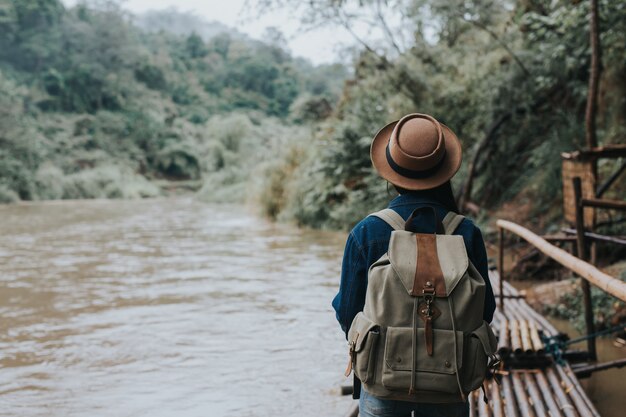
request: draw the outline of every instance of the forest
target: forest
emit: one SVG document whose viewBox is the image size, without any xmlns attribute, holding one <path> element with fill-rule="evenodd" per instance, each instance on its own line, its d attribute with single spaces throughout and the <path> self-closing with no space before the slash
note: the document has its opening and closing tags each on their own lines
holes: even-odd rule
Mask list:
<svg viewBox="0 0 626 417">
<path fill-rule="evenodd" d="M 162 194 L 163 184 L 175 183 L 178 188 L 203 189 L 200 194 L 213 201 L 241 201 L 252 168 L 274 155 L 283 142 L 307 134 L 303 125 L 328 116 L 339 96 L 347 70 L 341 65 L 313 66 L 305 60 L 294 58 L 282 48 L 280 36 L 270 36 L 267 42 L 255 41 L 215 23 L 206 22 L 190 14 L 168 10 L 134 18 L 114 2 L 93 2 L 66 9 L 59 0 L 1 1 L 0 8 L 0 201 L 94 198 L 125 198 L 148 197 Z M 180 28 L 189 28 L 189 33 L 181 33 Z"/>
<path fill-rule="evenodd" d="M 385 38 L 373 45 L 357 37 L 352 64 L 315 66 L 286 52 L 279 33 L 269 33 L 266 41 L 255 41 L 226 28 L 174 10 L 156 12 L 136 19 L 114 2 L 90 2 L 66 9 L 59 0 L 1 1 L 0 6 L 0 201 L 9 202 L 18 200 L 149 197 L 161 194 L 165 183 L 199 190 L 200 197 L 215 202 L 248 200 L 269 217 L 314 227 L 345 228 L 389 199 L 387 187 L 372 170 L 367 147 L 377 128 L 411 111 L 433 114 L 456 131 L 465 147 L 465 162 L 454 184 L 459 200 L 478 217 L 504 209 L 516 219 L 548 228 L 561 217 L 560 153 L 584 147 L 584 116 L 589 70 L 588 3 L 580 1 L 365 1 L 261 2 L 261 6 L 301 9 L 303 28 L 321 23 L 349 28 L 362 20 L 385 27 L 381 7 L 402 18 L 402 31 L 387 29 Z M 597 130 L 601 145 L 623 141 L 626 110 L 625 54 L 626 4 L 600 0 L 600 30 L 602 62 Z"/>
</svg>

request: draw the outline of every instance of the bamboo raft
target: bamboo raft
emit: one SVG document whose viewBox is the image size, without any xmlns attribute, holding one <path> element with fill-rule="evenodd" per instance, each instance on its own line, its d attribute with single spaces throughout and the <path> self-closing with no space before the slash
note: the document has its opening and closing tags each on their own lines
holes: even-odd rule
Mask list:
<svg viewBox="0 0 626 417">
<path fill-rule="evenodd" d="M 599 417 L 599 414 L 579 383 L 570 366 L 565 362 L 561 364 L 550 361 L 539 367 L 524 367 L 523 359 L 517 367 L 501 371 L 502 378 L 501 385 L 490 379 L 485 385 L 489 403 L 484 403 L 482 390 L 474 391 L 469 397 L 470 417 Z M 503 282 L 502 288 L 506 299 L 504 312 L 497 308 L 492 325 L 499 339 L 499 352 L 503 357 L 526 358 L 533 358 L 535 363 L 545 355 L 544 345 L 539 335 L 539 330 L 548 336 L 555 336 L 559 333 L 547 320 L 526 303 L 515 288 L 507 282 Z M 490 279 L 497 299 L 500 285 L 498 273 L 490 270 Z"/>
<path fill-rule="evenodd" d="M 473 391 L 469 397 L 469 417 L 601 417 L 584 391 L 573 371 L 567 362 L 558 363 L 551 360 L 542 363 L 541 358 L 546 356 L 545 347 L 539 332 L 549 336 L 555 336 L 559 333 L 544 317 L 527 304 L 517 290 L 507 282 L 503 282 L 502 287 L 506 299 L 504 313 L 498 306 L 491 325 L 498 337 L 499 354 L 504 358 L 527 358 L 529 363 L 538 363 L 542 366 L 524 366 L 524 360 L 518 361 L 513 369 L 501 370 L 501 384 L 496 383 L 493 379 L 486 381 L 485 386 L 489 402 L 485 402 L 482 390 Z M 499 297 L 500 280 L 497 271 L 489 271 L 489 276 L 497 301 Z M 358 416 L 358 405 L 356 401 L 346 416 L 353 417 Z"/>
</svg>

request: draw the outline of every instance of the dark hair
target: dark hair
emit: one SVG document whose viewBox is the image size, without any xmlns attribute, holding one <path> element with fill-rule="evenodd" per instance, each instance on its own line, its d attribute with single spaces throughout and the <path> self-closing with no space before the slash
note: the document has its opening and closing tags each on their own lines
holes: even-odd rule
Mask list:
<svg viewBox="0 0 626 417">
<path fill-rule="evenodd" d="M 450 211 L 457 213 L 461 212 L 460 211 L 456 202 L 450 181 L 447 181 L 436 188 L 425 190 L 409 190 L 393 185 L 399 194 L 413 194 L 426 197 L 436 201 L 440 203 Z"/>
</svg>

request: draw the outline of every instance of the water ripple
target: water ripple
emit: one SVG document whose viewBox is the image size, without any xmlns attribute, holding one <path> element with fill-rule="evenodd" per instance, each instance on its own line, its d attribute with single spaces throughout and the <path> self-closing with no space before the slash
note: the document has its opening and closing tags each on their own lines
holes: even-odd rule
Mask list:
<svg viewBox="0 0 626 417">
<path fill-rule="evenodd" d="M 297 230 L 288 226 L 271 224 L 249 214 L 243 207 L 203 205 L 187 198 L 134 201 L 93 201 L 33 204 L 0 207 L 0 305 L 0 416 L 223 416 L 342 415 L 349 404 L 331 389 L 344 382 L 342 375 L 346 343 L 335 322 L 330 301 L 336 290 L 344 235 L 334 233 Z"/>
</svg>

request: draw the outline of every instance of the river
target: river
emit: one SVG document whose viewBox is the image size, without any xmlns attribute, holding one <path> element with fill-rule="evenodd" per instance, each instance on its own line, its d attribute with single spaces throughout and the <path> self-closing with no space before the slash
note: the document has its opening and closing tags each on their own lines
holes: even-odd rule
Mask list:
<svg viewBox="0 0 626 417">
<path fill-rule="evenodd" d="M 85 201 L 0 206 L 0 416 L 152 416 L 340 416 L 346 412 L 350 401 L 335 392 L 343 382 L 347 346 L 329 305 L 337 286 L 344 234 L 302 230 L 261 220 L 239 206 L 214 206 L 200 203 L 188 198 L 133 201 Z"/>
<path fill-rule="evenodd" d="M 0 206 L 0 416 L 180 417 L 265 416 L 341 416 L 347 411 L 351 399 L 338 396 L 337 389 L 348 382 L 342 375 L 346 362 L 346 344 L 329 303 L 336 292 L 345 234 L 305 230 L 263 221 L 240 206 L 208 205 L 183 197 L 179 198 L 132 201 L 88 201 L 54 202 Z M 622 416 L 624 369 L 598 373 L 584 383 L 604 416 Z M 607 338 L 598 344 L 601 361 L 623 356 L 623 350 L 613 347 Z M 560 329 L 571 331 L 566 322 L 557 322 Z"/>
</svg>

